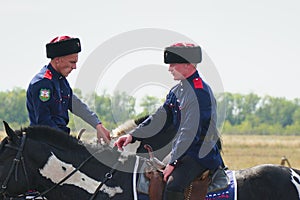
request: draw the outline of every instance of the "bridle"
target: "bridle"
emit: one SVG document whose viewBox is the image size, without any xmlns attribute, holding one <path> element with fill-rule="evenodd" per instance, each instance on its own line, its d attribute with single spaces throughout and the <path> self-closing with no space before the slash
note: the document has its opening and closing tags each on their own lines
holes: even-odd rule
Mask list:
<svg viewBox="0 0 300 200">
<path fill-rule="evenodd" d="M 21 138 L 21 143 L 19 147 L 9 144 L 5 144 L 4 147 L 10 148 L 17 151 L 16 157 L 14 158 L 8 174 L 1 186 L 0 193 L 3 197 L 6 197 L 10 195 L 7 192 L 7 187 L 8 183 L 12 176 L 13 172 L 15 172 L 15 180 L 17 183 L 18 179 L 18 167 L 21 160 L 21 162 L 24 174 L 26 179 L 27 189 L 28 190 L 30 189 L 29 184 L 29 180 L 28 175 L 25 164 L 23 155 L 22 155 L 24 148 L 26 140 L 26 133 L 22 133 Z M 92 158 L 97 154 L 103 151 L 104 150 L 98 150 L 92 154 L 87 158 L 75 169 L 60 181 L 48 189 L 43 192 L 40 193 L 31 199 L 33 200 L 39 197 L 42 197 L 63 183 L 73 175 L 81 168 Z M 104 178 L 99 185 L 89 200 L 94 200 L 97 196 L 98 193 L 104 184 L 108 181 L 113 178 L 113 174 L 115 173 L 118 166 L 121 162 L 118 159 L 109 172 L 106 173 Z"/>
<path fill-rule="evenodd" d="M 5 144 L 4 146 L 8 148 L 10 148 L 17 151 L 16 157 L 14 158 L 11 166 L 6 178 L 5 179 L 1 186 L 0 192 L 0 196 L 1 195 L 5 196 L 7 194 L 6 189 L 7 191 L 7 185 L 12 176 L 13 172 L 15 172 L 15 180 L 17 183 L 18 179 L 18 167 L 20 162 L 21 162 L 22 168 L 25 176 L 27 187 L 28 190 L 29 188 L 29 182 L 28 175 L 25 164 L 23 155 L 22 154 L 22 153 L 24 149 L 26 138 L 26 134 L 22 134 L 20 147 L 17 147 L 13 145 L 9 144 Z"/>
</svg>

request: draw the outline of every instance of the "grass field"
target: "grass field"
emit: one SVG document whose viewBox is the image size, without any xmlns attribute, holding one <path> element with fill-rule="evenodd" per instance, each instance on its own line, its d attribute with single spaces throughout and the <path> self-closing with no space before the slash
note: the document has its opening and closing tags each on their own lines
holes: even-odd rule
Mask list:
<svg viewBox="0 0 300 200">
<path fill-rule="evenodd" d="M 289 161 L 292 167 L 300 168 L 300 136 L 275 136 L 245 135 L 223 135 L 223 156 L 225 164 L 231 169 L 238 169 L 245 168 L 260 164 L 265 164 L 269 163 L 276 164 L 280 164 L 282 156 L 285 156 Z"/>
<path fill-rule="evenodd" d="M 225 164 L 231 169 L 238 169 L 247 168 L 255 165 L 262 164 L 272 163 L 273 164 L 280 164 L 282 156 L 286 156 L 293 168 L 300 168 L 300 136 L 271 136 L 249 135 L 222 135 L 223 143 L 223 156 Z M 3 138 L 4 134 L 0 132 L 0 138 Z"/>
</svg>

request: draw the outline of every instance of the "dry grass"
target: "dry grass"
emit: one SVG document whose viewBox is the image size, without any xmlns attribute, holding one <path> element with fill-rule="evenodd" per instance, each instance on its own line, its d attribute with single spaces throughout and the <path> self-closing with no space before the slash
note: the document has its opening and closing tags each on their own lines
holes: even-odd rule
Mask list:
<svg viewBox="0 0 300 200">
<path fill-rule="evenodd" d="M 277 136 L 241 135 L 223 135 L 223 156 L 225 163 L 229 168 L 234 169 L 238 169 L 245 168 L 260 164 L 272 163 L 273 164 L 280 164 L 282 156 L 286 156 L 293 167 L 300 168 L 300 136 Z"/>
<path fill-rule="evenodd" d="M 270 163 L 275 164 L 280 164 L 282 156 L 286 156 L 289 160 L 293 168 L 300 168 L 300 136 L 270 136 L 248 135 L 223 135 L 223 157 L 226 165 L 231 169 L 238 169 L 247 168 L 255 165 L 262 164 Z M 0 131 L 0 139 L 4 138 L 4 133 Z"/>
</svg>

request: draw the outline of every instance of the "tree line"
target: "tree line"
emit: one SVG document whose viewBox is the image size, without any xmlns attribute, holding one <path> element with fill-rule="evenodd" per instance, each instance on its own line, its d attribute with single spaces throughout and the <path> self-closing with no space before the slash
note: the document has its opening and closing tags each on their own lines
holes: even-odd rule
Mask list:
<svg viewBox="0 0 300 200">
<path fill-rule="evenodd" d="M 300 135 L 300 99 L 289 100 L 285 98 L 281 97 L 264 96 L 262 97 L 252 93 L 248 94 L 235 94 L 226 92 L 221 94 L 216 94 L 219 118 L 218 126 L 222 134 L 265 134 L 272 135 L 276 134 L 281 135 Z M 116 92 L 112 96 L 104 91 L 101 95 L 95 93 L 83 96 L 80 90 L 76 89 L 74 91 L 91 109 L 97 113 L 103 123 L 107 128 L 112 129 L 118 125 L 130 119 L 134 119 L 152 113 L 163 103 L 163 99 L 151 96 L 145 96 L 138 106 L 135 98 L 125 93 Z M 21 88 L 14 88 L 14 89 L 0 92 L 0 119 L 8 122 L 15 128 L 25 127 L 29 125 L 29 120 L 26 108 L 26 90 Z M 70 114 L 70 121 L 69 126 L 74 131 L 84 128 L 92 130 L 90 126 L 86 124 L 77 117 Z M 0 125 L 0 130 L 4 129 Z M 139 106 L 139 112 L 136 111 Z"/>
</svg>

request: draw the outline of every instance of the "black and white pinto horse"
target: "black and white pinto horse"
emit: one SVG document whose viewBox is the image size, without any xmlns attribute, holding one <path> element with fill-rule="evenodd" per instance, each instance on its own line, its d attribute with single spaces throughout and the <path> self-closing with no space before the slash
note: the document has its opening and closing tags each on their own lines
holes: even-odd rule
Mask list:
<svg viewBox="0 0 300 200">
<path fill-rule="evenodd" d="M 5 139 L 2 140 L 0 148 L 0 181 L 1 187 L 0 191 L 1 195 L 0 199 L 4 199 L 8 197 L 15 197 L 31 189 L 37 190 L 49 200 L 72 200 L 99 199 L 128 200 L 137 199 L 135 192 L 135 173 L 132 173 L 136 167 L 137 156 L 133 155 L 122 156 L 120 152 L 108 146 L 94 146 L 80 143 L 76 138 L 50 128 L 44 127 L 29 127 L 22 130 L 14 131 L 4 122 L 7 135 Z M 300 188 L 300 170 L 277 165 L 260 165 L 252 168 L 235 171 L 237 186 L 237 200 L 299 200 Z"/>
</svg>

